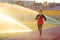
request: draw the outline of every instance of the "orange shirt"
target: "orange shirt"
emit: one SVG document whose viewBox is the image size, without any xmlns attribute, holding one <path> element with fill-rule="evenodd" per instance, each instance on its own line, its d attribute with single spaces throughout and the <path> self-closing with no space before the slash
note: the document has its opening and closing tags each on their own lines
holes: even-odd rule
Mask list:
<svg viewBox="0 0 60 40">
<path fill-rule="evenodd" d="M 39 18 L 38 20 L 37 18 L 37 24 L 43 24 L 43 18 Z"/>
<path fill-rule="evenodd" d="M 38 14 L 35 19 L 36 21 L 37 19 L 37 24 L 43 24 L 46 19 L 46 17 L 42 14 L 43 15 Z"/>
</svg>

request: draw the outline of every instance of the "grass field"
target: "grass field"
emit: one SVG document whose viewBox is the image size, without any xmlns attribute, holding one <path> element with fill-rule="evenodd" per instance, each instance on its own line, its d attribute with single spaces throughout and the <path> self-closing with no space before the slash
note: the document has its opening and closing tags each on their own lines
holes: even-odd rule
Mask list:
<svg viewBox="0 0 60 40">
<path fill-rule="evenodd" d="M 17 32 L 19 33 L 15 32 L 17 33 L 0 33 L 0 40 L 2 40 L 9 37 L 15 36 L 21 34 L 22 35 L 26 32 L 22 33 L 24 32 Z M 23 24 L 30 28 L 34 31 L 37 31 L 38 30 L 36 22 L 22 22 Z M 43 26 L 43 30 L 49 28 L 57 26 L 56 24 L 44 24 Z"/>
<path fill-rule="evenodd" d="M 43 10 L 44 14 L 47 15 L 58 16 L 60 16 L 60 10 Z"/>
<path fill-rule="evenodd" d="M 30 13 L 32 14 L 29 13 L 29 14 L 22 13 L 24 14 L 13 14 L 14 18 L 15 18 L 21 22 L 21 23 L 30 28 L 34 31 L 38 30 L 36 22 L 34 19 L 35 19 L 35 14 Z M 52 10 L 54 11 L 50 10 L 47 10 L 49 11 L 45 10 L 44 13 L 45 15 L 49 15 L 56 16 L 54 15 L 59 16 L 60 16 L 60 11 L 54 10 L 56 11 Z M 0 38 L 1 40 L 15 35 L 17 34 L 21 34 L 19 33 L 5 33 L 7 34 L 3 33 L 1 35 L 0 33 Z M 59 24 L 50 24 L 46 23 L 43 25 L 43 29 L 45 29 L 57 26 Z"/>
<path fill-rule="evenodd" d="M 30 13 L 32 14 L 28 13 L 30 14 L 26 14 L 22 13 L 24 14 L 13 14 L 14 17 L 21 22 L 23 22 L 21 23 L 28 27 L 32 29 L 34 31 L 38 30 L 36 22 L 34 19 L 35 19 L 35 14 Z M 0 38 L 1 40 L 15 35 L 17 34 L 21 34 L 19 33 L 5 33 L 7 34 L 3 33 L 1 35 L 0 33 Z M 45 15 L 50 15 L 55 16 L 53 15 L 60 16 L 60 12 L 57 11 L 56 13 L 56 10 L 54 11 L 51 10 L 47 11 L 46 10 L 44 11 Z M 59 24 L 49 24 L 45 23 L 43 26 L 43 29 L 54 27 L 58 25 Z M 57 15 L 57 13 L 58 13 L 58 14 Z M 18 17 L 18 15 L 19 15 L 19 16 Z"/>
<path fill-rule="evenodd" d="M 37 23 L 35 22 L 21 22 L 30 28 L 35 31 L 36 30 L 38 30 Z M 45 23 L 43 26 L 43 29 L 50 28 L 58 25 L 56 24 L 49 24 Z"/>
</svg>

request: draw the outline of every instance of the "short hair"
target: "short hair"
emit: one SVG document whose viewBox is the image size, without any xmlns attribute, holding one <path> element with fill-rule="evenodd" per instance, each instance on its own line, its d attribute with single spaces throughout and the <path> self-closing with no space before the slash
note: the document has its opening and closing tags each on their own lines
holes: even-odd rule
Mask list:
<svg viewBox="0 0 60 40">
<path fill-rule="evenodd" d="M 43 11 L 42 10 L 38 10 L 41 11 L 43 14 Z"/>
</svg>

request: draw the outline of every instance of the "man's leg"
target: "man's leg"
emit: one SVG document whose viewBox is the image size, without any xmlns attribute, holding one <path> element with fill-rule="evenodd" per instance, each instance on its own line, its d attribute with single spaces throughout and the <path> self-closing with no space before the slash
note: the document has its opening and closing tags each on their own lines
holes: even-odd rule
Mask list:
<svg viewBox="0 0 60 40">
<path fill-rule="evenodd" d="M 40 33 L 40 37 L 42 34 L 42 24 L 38 24 L 38 29 Z"/>
</svg>

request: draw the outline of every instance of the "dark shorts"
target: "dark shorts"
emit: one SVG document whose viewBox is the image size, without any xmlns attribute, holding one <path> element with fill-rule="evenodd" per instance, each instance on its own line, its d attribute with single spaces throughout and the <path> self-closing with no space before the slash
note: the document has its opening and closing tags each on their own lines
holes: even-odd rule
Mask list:
<svg viewBox="0 0 60 40">
<path fill-rule="evenodd" d="M 39 32 L 41 29 L 42 31 L 42 25 L 44 24 L 37 24 Z"/>
</svg>

